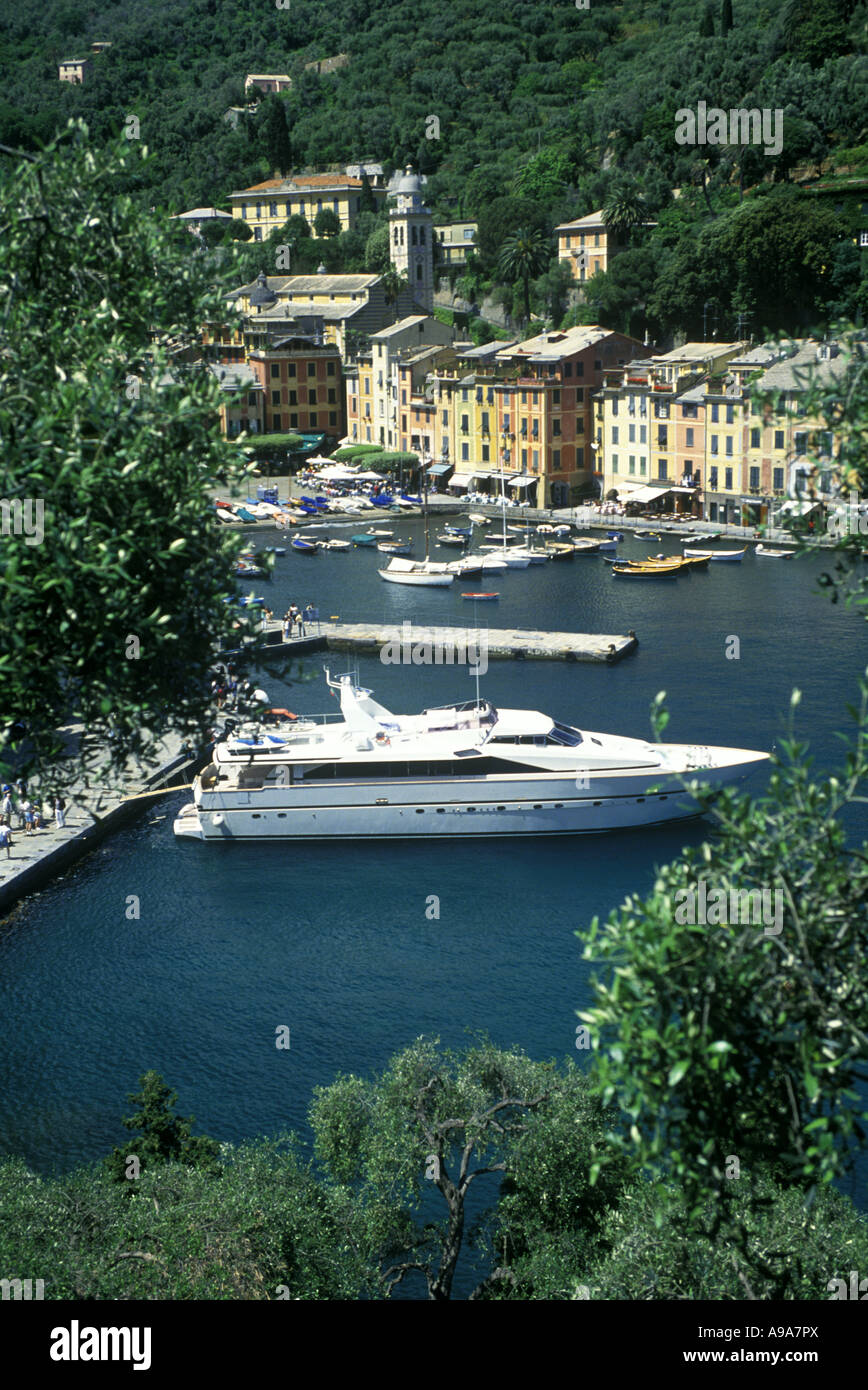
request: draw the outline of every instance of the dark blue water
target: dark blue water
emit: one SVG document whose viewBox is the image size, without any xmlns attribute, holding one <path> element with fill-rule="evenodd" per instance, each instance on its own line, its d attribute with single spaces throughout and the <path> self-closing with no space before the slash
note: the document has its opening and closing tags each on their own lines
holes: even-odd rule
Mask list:
<svg viewBox="0 0 868 1390">
<path fill-rule="evenodd" d="M 6 1040 L 0 1089 L 0 1151 L 20 1154 L 40 1170 L 98 1158 L 126 1135 L 119 1123 L 140 1073 L 154 1067 L 178 1090 L 180 1112 L 196 1114 L 201 1130 L 226 1141 L 303 1125 L 312 1089 L 343 1071 L 369 1073 L 422 1033 L 459 1047 L 471 1032 L 487 1031 L 498 1045 L 520 1045 L 536 1058 L 575 1056 L 576 1010 L 588 1001 L 588 972 L 575 931 L 651 883 L 654 867 L 703 835 L 697 824 L 587 839 L 434 844 L 204 845 L 174 840 L 170 820 L 185 793 L 162 800 L 68 875 L 20 907 L 0 933 L 0 1009 Z M 641 641 L 637 655 L 615 666 L 492 662 L 482 692 L 497 704 L 535 707 L 586 728 L 646 737 L 650 699 L 665 688 L 672 718 L 666 737 L 766 749 L 781 734 L 793 685 L 804 692 L 796 727 L 810 740 L 820 766 L 831 766 L 866 657 L 865 619 L 830 603 L 814 590 L 824 560 L 766 561 L 749 554 L 744 563 L 647 585 L 614 579 L 599 557 L 498 575 L 499 606 L 479 610 L 480 623 L 622 633 L 633 627 Z M 415 590 L 384 584 L 375 571 L 386 562 L 374 551 L 283 557 L 266 592 L 277 615 L 293 600 L 346 619 L 473 621 L 472 607 L 453 590 Z M 386 666 L 370 658 L 359 663 L 361 679 L 385 705 L 407 712 L 475 693 L 466 669 Z M 274 701 L 304 714 L 329 706 L 320 656 L 261 677 Z M 675 546 L 629 540 L 622 549 L 632 556 Z M 141 920 L 125 920 L 125 901 L 131 893 L 141 898 Z M 291 1050 L 276 1050 L 275 1029 L 291 1029 Z M 440 898 L 440 920 L 425 917 L 430 894 Z M 727 638 L 740 640 L 740 660 L 726 659 Z M 399 534 L 419 534 L 420 523 L 402 524 Z"/>
</svg>

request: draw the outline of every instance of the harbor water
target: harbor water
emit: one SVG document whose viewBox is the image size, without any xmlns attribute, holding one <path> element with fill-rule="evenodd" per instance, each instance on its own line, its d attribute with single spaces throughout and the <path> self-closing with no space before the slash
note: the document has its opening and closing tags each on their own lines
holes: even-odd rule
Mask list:
<svg viewBox="0 0 868 1390">
<path fill-rule="evenodd" d="M 378 844 L 205 844 L 175 840 L 171 817 L 189 794 L 175 793 L 150 805 L 137 823 L 107 841 L 75 869 L 18 907 L 0 927 L 0 1011 L 7 1040 L 0 1089 L 0 1152 L 19 1155 L 40 1172 L 97 1159 L 126 1136 L 120 1122 L 141 1072 L 156 1068 L 179 1093 L 179 1111 L 196 1114 L 199 1131 L 230 1142 L 292 1128 L 304 1133 L 312 1088 L 348 1071 L 370 1074 L 422 1033 L 458 1047 L 483 1031 L 499 1045 L 524 1047 L 534 1058 L 575 1056 L 576 1010 L 588 1002 L 589 971 L 575 932 L 652 883 L 654 868 L 703 836 L 702 823 L 576 839 Z M 674 740 L 770 749 L 784 730 L 792 687 L 802 690 L 796 725 L 822 768 L 834 765 L 868 651 L 864 617 L 816 589 L 828 555 L 783 562 L 754 556 L 665 582 L 619 581 L 599 557 L 580 557 L 435 591 L 385 585 L 376 573 L 388 560 L 373 550 L 278 557 L 273 578 L 245 586 L 265 595 L 276 617 L 293 601 L 348 620 L 417 621 L 617 633 L 636 630 L 638 653 L 615 666 L 496 661 L 482 678 L 482 693 L 497 705 L 538 709 L 583 728 L 646 737 L 651 699 L 665 689 L 672 718 L 666 736 Z M 386 664 L 368 657 L 353 665 L 381 703 L 402 713 L 474 696 L 467 667 Z M 319 656 L 274 663 L 257 677 L 276 704 L 304 715 L 333 710 Z M 632 558 L 675 549 L 674 541 L 627 540 L 621 550 Z M 498 603 L 476 606 L 459 595 L 477 586 L 500 591 Z M 420 542 L 421 522 L 382 523 Z M 290 1028 L 290 1050 L 275 1047 L 276 1028 Z M 329 532 L 345 537 L 363 528 L 356 522 Z M 348 657 L 332 656 L 332 670 L 347 669 Z"/>
</svg>

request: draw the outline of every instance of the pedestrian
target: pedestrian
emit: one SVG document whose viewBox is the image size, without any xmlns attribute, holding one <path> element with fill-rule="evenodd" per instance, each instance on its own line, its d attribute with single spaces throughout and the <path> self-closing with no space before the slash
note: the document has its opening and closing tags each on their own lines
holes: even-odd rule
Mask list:
<svg viewBox="0 0 868 1390">
<path fill-rule="evenodd" d="M 11 827 L 11 819 L 13 812 L 13 804 L 11 794 L 11 786 L 5 784 L 2 788 L 2 802 L 0 802 L 0 825 Z"/>
<path fill-rule="evenodd" d="M 304 620 L 306 625 L 313 625 L 314 617 L 316 611 L 310 603 L 305 608 L 303 614 Z"/>
<path fill-rule="evenodd" d="M 291 640 L 291 632 L 292 622 L 288 611 L 283 618 L 283 631 L 282 633 L 284 642 Z"/>
<path fill-rule="evenodd" d="M 19 804 L 19 809 L 23 822 L 23 828 L 28 835 L 32 833 L 34 828 L 34 811 L 31 802 L 26 798 Z"/>
<path fill-rule="evenodd" d="M 65 801 L 58 793 L 54 798 L 53 806 L 56 826 L 58 828 L 65 828 Z"/>
<path fill-rule="evenodd" d="M 306 635 L 306 629 L 303 611 L 296 609 L 296 621 L 298 629 L 298 635 L 302 636 Z"/>
<path fill-rule="evenodd" d="M 11 829 L 6 824 L 0 825 L 0 848 L 6 847 L 7 860 L 11 855 L 11 848 L 13 844 Z"/>
</svg>

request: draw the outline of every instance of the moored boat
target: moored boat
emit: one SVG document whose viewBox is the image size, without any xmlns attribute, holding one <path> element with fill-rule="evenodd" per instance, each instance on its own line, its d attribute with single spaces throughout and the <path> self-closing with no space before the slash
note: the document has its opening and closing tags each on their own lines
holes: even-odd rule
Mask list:
<svg viewBox="0 0 868 1390">
<path fill-rule="evenodd" d="M 293 537 L 290 543 L 292 549 L 301 554 L 317 554 L 319 547 L 319 541 L 309 539 L 300 535 Z"/>
<path fill-rule="evenodd" d="M 705 558 L 714 562 L 737 563 L 741 561 L 746 552 L 746 547 L 737 550 L 715 551 L 699 550 L 686 548 L 682 551 L 686 558 Z"/>
<path fill-rule="evenodd" d="M 480 697 L 409 716 L 392 714 L 348 674 L 334 680 L 326 673 L 328 685 L 340 695 L 341 717 L 284 721 L 276 734 L 256 723 L 240 728 L 215 745 L 211 761 L 193 781 L 193 798 L 174 819 L 178 837 L 206 840 L 285 840 L 362 839 L 488 836 L 501 837 L 600 832 L 673 821 L 701 814 L 707 803 L 691 794 L 687 784 L 698 780 L 710 797 L 727 785 L 741 781 L 767 761 L 767 753 L 747 749 L 658 743 L 581 730 L 533 709 L 499 709 Z"/>
<path fill-rule="evenodd" d="M 790 559 L 797 553 L 793 550 L 777 550 L 765 547 L 759 543 L 755 548 L 754 554 L 769 558 L 775 558 Z"/>
</svg>

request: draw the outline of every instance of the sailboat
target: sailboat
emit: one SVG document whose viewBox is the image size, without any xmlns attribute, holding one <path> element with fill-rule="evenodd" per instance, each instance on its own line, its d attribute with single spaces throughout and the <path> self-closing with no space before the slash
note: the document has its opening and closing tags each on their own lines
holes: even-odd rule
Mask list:
<svg viewBox="0 0 868 1390">
<path fill-rule="evenodd" d="M 415 561 L 393 556 L 387 568 L 378 571 L 381 578 L 388 582 L 411 586 L 434 587 L 448 587 L 454 582 L 455 575 L 445 562 L 431 562 L 430 557 L 430 541 L 426 456 L 423 456 L 425 542 L 425 557 L 423 561 Z"/>
<path fill-rule="evenodd" d="M 513 545 L 508 545 L 507 540 L 506 510 L 505 503 L 505 480 L 503 470 L 503 459 L 501 459 L 501 500 L 502 522 L 502 540 L 498 543 L 488 543 L 480 548 L 503 562 L 510 568 L 526 568 L 533 562 L 534 558 L 528 549 Z"/>
</svg>

